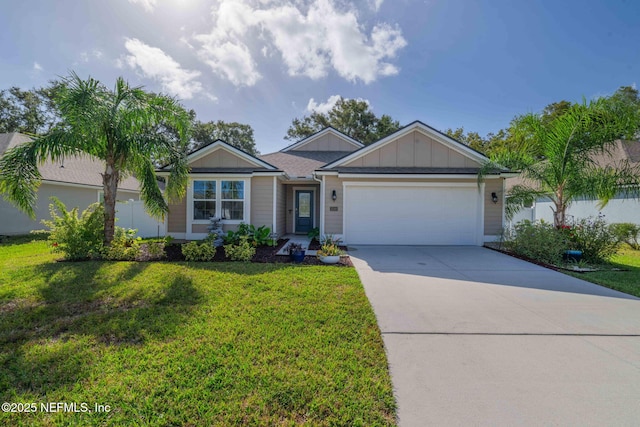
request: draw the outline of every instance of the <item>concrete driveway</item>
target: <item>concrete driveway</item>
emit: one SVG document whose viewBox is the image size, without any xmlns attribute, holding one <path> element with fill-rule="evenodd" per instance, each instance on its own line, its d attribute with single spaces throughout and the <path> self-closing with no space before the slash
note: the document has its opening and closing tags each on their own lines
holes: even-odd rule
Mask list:
<svg viewBox="0 0 640 427">
<path fill-rule="evenodd" d="M 359 246 L 351 249 L 350 254 L 376 314 L 387 351 L 397 402 L 400 426 L 453 425 L 640 425 L 640 299 L 570 277 L 481 247 L 391 247 Z"/>
</svg>

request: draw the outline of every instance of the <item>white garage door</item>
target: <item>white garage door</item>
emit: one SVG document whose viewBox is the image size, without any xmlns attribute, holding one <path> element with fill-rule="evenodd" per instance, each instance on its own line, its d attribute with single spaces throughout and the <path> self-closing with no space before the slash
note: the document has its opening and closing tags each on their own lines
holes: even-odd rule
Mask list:
<svg viewBox="0 0 640 427">
<path fill-rule="evenodd" d="M 479 245 L 478 203 L 480 195 L 477 186 L 475 184 L 468 186 L 443 187 L 438 186 L 345 186 L 345 225 L 344 236 L 346 244 L 432 245 Z"/>
</svg>

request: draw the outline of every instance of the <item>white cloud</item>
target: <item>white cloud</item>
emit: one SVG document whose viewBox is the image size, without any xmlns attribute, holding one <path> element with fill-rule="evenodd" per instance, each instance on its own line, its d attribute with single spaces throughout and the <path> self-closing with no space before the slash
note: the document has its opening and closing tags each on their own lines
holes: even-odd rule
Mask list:
<svg viewBox="0 0 640 427">
<path fill-rule="evenodd" d="M 138 3 L 148 12 L 153 12 L 157 3 L 157 0 L 129 0 L 130 3 L 134 4 L 138 4 Z"/>
<path fill-rule="evenodd" d="M 307 105 L 307 112 L 316 112 L 325 114 L 329 112 L 335 105 L 339 101 L 341 97 L 340 95 L 333 95 L 328 98 L 326 102 L 319 104 L 315 102 L 314 98 L 310 99 Z"/>
<path fill-rule="evenodd" d="M 326 102 L 322 103 L 318 103 L 311 97 L 307 105 L 307 111 L 311 113 L 315 111 L 316 112 L 325 114 L 329 112 L 336 104 L 342 97 L 339 95 L 333 95 L 328 98 Z M 361 98 L 356 98 L 356 100 L 360 102 L 364 102 L 368 105 L 370 105 L 369 100 Z M 346 101 L 351 98 L 342 98 Z"/>
<path fill-rule="evenodd" d="M 377 12 L 380 8 L 384 0 L 372 0 L 370 2 L 371 4 L 371 8 L 375 11 Z"/>
<path fill-rule="evenodd" d="M 103 52 L 98 49 L 93 49 L 92 51 L 88 52 L 89 51 L 84 51 L 80 53 L 80 59 L 81 61 L 86 63 L 90 61 L 92 59 L 96 59 L 100 60 L 103 56 Z"/>
<path fill-rule="evenodd" d="M 144 76 L 160 82 L 164 90 L 171 94 L 184 99 L 190 99 L 197 93 L 201 92 L 203 88 L 201 83 L 196 79 L 202 74 L 198 71 L 187 70 L 181 67 L 181 65 L 159 48 L 150 46 L 136 39 L 126 39 L 125 46 L 129 54 L 122 59 L 130 67 L 141 72 Z"/>
<path fill-rule="evenodd" d="M 407 44 L 400 29 L 385 23 L 377 24 L 368 33 L 358 18 L 358 12 L 352 8 L 338 7 L 334 0 L 314 0 L 304 5 L 300 2 L 282 0 L 277 1 L 254 0 L 249 2 L 238 0 L 222 0 L 212 11 L 214 26 L 210 33 L 198 35 L 193 38 L 201 44 L 198 50 L 199 57 L 214 70 L 237 85 L 253 85 L 261 77 L 248 46 L 264 44 L 259 50 L 265 57 L 272 47 L 280 54 L 290 76 L 300 75 L 315 79 L 324 78 L 332 68 L 342 77 L 352 82 L 360 80 L 370 84 L 379 77 L 397 74 L 399 70 L 390 60 Z M 372 0 L 371 6 L 377 11 L 383 0 Z M 241 55 L 231 59 L 230 53 Z"/>
<path fill-rule="evenodd" d="M 43 71 L 43 67 L 37 62 L 34 62 L 33 65 L 33 70 L 37 72 Z"/>
</svg>

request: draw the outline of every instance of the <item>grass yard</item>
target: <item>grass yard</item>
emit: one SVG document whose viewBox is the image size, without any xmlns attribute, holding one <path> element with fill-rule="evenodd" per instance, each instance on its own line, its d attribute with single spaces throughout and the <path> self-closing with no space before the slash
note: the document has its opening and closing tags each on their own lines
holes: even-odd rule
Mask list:
<svg viewBox="0 0 640 427">
<path fill-rule="evenodd" d="M 232 263 L 55 262 L 44 240 L 34 241 L 30 238 L 10 239 L 0 245 L 0 388 L 1 402 L 36 403 L 36 413 L 0 413 L 0 425 L 300 425 L 395 425 L 395 404 L 382 341 L 375 318 L 354 268 Z M 96 404 L 111 406 L 109 413 L 42 412 L 41 405 L 51 402 L 76 403 L 79 412 L 84 402 L 91 411 Z"/>
<path fill-rule="evenodd" d="M 636 296 L 640 297 L 640 251 L 633 250 L 629 246 L 625 245 L 612 259 L 612 268 L 618 268 L 625 271 L 612 271 L 611 267 L 607 266 L 601 271 L 585 273 L 580 273 L 564 272 L 573 276 Z"/>
</svg>

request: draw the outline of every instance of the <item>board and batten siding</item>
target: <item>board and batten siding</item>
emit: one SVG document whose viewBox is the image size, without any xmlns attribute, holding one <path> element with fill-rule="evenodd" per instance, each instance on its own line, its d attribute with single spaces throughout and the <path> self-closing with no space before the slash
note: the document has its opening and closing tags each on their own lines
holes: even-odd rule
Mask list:
<svg viewBox="0 0 640 427">
<path fill-rule="evenodd" d="M 497 236 L 501 235 L 503 226 L 502 222 L 503 218 L 503 205 L 504 201 L 502 196 L 503 192 L 503 179 L 487 179 L 485 182 L 484 207 L 484 232 L 485 236 Z M 491 193 L 495 192 L 499 199 L 498 203 L 493 203 Z"/>
<path fill-rule="evenodd" d="M 186 231 L 187 220 L 186 215 L 187 211 L 186 207 L 187 199 L 186 195 L 180 202 L 169 204 L 169 209 L 167 231 L 170 233 L 185 233 Z"/>
<path fill-rule="evenodd" d="M 325 176 L 325 207 L 324 218 L 325 222 L 324 229 L 324 234 L 343 234 L 343 202 L 344 198 L 343 189 L 343 180 L 335 176 Z M 335 189 L 337 198 L 335 202 L 332 199 L 332 193 Z M 332 211 L 332 207 L 338 209 Z"/>
<path fill-rule="evenodd" d="M 355 151 L 358 147 L 335 134 L 327 133 L 312 140 L 298 147 L 293 148 L 291 151 Z"/>
<path fill-rule="evenodd" d="M 218 168 L 251 167 L 255 167 L 255 165 L 240 157 L 222 148 L 219 148 L 214 151 L 199 159 L 193 161 L 189 163 L 189 166 L 193 168 Z"/>
<path fill-rule="evenodd" d="M 251 180 L 251 196 L 250 202 L 251 218 L 244 221 L 249 223 L 257 227 L 265 225 L 271 229 L 274 225 L 273 212 L 273 177 L 268 177 L 253 177 Z"/>
<path fill-rule="evenodd" d="M 361 157 L 344 164 L 345 167 L 479 167 L 478 163 L 422 133 L 418 131 L 413 131 Z"/>
</svg>

